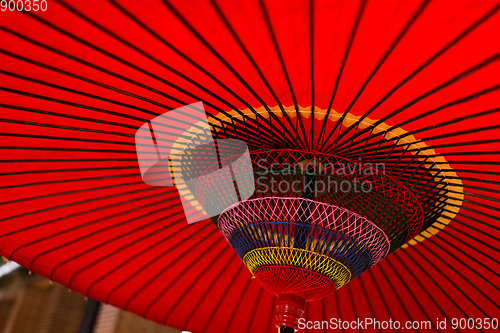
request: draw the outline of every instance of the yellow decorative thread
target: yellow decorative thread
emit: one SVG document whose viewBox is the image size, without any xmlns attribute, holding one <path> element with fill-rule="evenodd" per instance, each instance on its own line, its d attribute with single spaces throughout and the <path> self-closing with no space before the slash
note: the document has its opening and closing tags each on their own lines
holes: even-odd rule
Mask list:
<svg viewBox="0 0 500 333">
<path fill-rule="evenodd" d="M 253 275 L 258 268 L 265 266 L 272 266 L 276 265 L 283 266 L 293 266 L 314 271 L 334 281 L 337 289 L 348 283 L 351 278 L 351 273 L 346 266 L 330 257 L 307 250 L 295 248 L 283 247 L 266 247 L 255 249 L 249 252 L 244 256 L 243 261 Z"/>
<path fill-rule="evenodd" d="M 438 218 L 435 223 L 422 232 L 407 243 L 402 246 L 402 248 L 409 246 L 406 244 L 414 245 L 436 234 L 448 224 L 456 215 L 459 211 L 464 198 L 462 182 L 443 156 L 436 156 L 427 160 L 424 164 L 426 168 L 431 169 L 430 174 L 437 177 L 440 174 L 445 177 L 448 185 L 442 185 L 441 188 L 446 187 L 448 191 L 447 204 L 445 208 L 445 213 Z M 395 141 L 399 145 L 409 146 L 412 154 L 420 154 L 419 162 L 425 160 L 426 155 L 438 155 L 434 149 L 429 148 L 426 143 L 417 139 L 412 135 L 408 135 L 398 141 L 399 137 L 409 133 L 401 128 L 394 128 L 385 135 L 386 139 Z M 269 120 L 270 112 L 263 106 L 252 110 L 248 109 L 240 110 L 231 110 L 226 112 L 229 116 L 220 113 L 208 118 L 208 124 L 215 124 L 228 119 L 241 119 L 245 118 L 256 119 L 256 115 L 254 111 Z M 272 113 L 277 116 L 282 118 L 285 112 L 289 118 L 295 118 L 299 114 L 304 118 L 309 119 L 312 115 L 311 107 L 299 107 L 298 113 L 293 107 L 284 107 L 285 111 L 281 111 L 280 106 L 268 107 Z M 184 132 L 174 145 L 172 149 L 172 155 L 180 153 L 185 146 L 190 140 L 185 138 L 193 136 L 199 132 L 199 128 L 204 126 L 202 121 Z M 358 122 L 361 116 L 356 116 L 351 113 L 347 113 L 342 122 L 343 127 L 348 127 Z M 365 117 L 358 125 L 359 129 L 364 129 L 374 125 L 378 120 Z M 316 107 L 314 111 L 314 118 L 317 120 L 322 120 L 326 117 L 327 111 Z M 391 126 L 383 122 L 374 127 L 373 133 L 376 134 L 388 130 Z M 342 113 L 337 112 L 331 108 L 328 118 L 331 122 L 336 122 L 342 117 Z M 193 207 L 200 211 L 204 210 L 194 197 L 189 201 Z M 180 164 L 172 161 L 172 169 Z M 438 201 L 436 205 L 441 204 Z M 218 131 L 218 127 L 214 127 Z M 174 148 L 179 149 L 174 151 Z"/>
</svg>

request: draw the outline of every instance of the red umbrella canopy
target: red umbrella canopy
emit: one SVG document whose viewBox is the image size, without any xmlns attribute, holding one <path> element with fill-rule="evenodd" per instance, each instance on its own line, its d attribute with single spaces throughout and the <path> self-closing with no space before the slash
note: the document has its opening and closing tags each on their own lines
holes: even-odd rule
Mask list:
<svg viewBox="0 0 500 333">
<path fill-rule="evenodd" d="M 378 163 L 419 201 L 423 219 L 406 244 L 350 283 L 324 299 L 306 304 L 304 319 L 309 321 L 366 319 L 431 322 L 430 330 L 437 331 L 436 319 L 448 319 L 448 330 L 455 319 L 468 318 L 494 318 L 499 318 L 500 172 L 500 44 L 495 41 L 500 27 L 500 3 L 496 1 L 449 0 L 351 1 L 253 1 L 206 0 L 82 1 L 42 0 L 36 10 L 35 1 L 1 1 L 0 22 L 0 254 L 68 288 L 166 325 L 195 332 L 272 332 L 277 298 L 263 289 L 209 219 L 188 226 L 177 188 L 145 185 L 138 165 L 135 136 L 138 129 L 150 120 L 187 104 L 202 101 L 215 136 L 240 139 L 248 144 L 250 152 L 281 149 L 312 151 L 362 163 Z"/>
</svg>

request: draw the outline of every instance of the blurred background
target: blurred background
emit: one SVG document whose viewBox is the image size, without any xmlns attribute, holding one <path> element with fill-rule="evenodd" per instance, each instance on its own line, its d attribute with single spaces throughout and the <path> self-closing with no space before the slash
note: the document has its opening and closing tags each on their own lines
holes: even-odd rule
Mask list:
<svg viewBox="0 0 500 333">
<path fill-rule="evenodd" d="M 87 300 L 81 294 L 71 291 L 59 284 L 53 283 L 39 275 L 31 274 L 24 268 L 13 262 L 8 263 L 4 258 L 0 257 L 0 333 L 129 333 L 181 333 L 181 331 L 154 323 L 109 305 L 101 304 L 93 300 Z"/>
</svg>

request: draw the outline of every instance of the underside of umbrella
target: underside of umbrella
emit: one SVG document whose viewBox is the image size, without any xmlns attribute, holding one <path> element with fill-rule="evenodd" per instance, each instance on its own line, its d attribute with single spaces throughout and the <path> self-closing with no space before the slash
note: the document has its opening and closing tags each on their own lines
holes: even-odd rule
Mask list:
<svg viewBox="0 0 500 333">
<path fill-rule="evenodd" d="M 243 1 L 210 0 L 84 1 L 44 1 L 37 10 L 2 1 L 0 20 L 0 254 L 33 271 L 93 299 L 113 305 L 165 325 L 194 332 L 272 332 L 277 324 L 282 331 L 345 328 L 341 323 L 370 318 L 379 322 L 418 322 L 437 332 L 442 319 L 460 324 L 461 318 L 499 318 L 500 172 L 500 46 L 495 39 L 500 27 L 500 3 L 493 1 L 363 1 Z"/>
</svg>

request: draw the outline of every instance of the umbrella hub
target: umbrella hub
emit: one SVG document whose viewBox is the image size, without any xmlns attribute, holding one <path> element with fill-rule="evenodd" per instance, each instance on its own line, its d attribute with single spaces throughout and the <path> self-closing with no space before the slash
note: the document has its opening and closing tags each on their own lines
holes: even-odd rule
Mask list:
<svg viewBox="0 0 500 333">
<path fill-rule="evenodd" d="M 287 333 L 288 332 L 292 332 L 298 329 L 299 321 L 303 314 L 304 313 L 305 301 L 304 299 L 298 296 L 290 294 L 282 294 L 278 297 L 276 321 L 276 325 L 279 329 L 279 332 Z"/>
<path fill-rule="evenodd" d="M 258 282 L 267 290 L 278 297 L 277 324 L 281 331 L 295 330 L 304 311 L 305 302 L 322 299 L 370 268 L 416 235 L 422 227 L 423 214 L 420 204 L 414 194 L 395 179 L 367 165 L 336 156 L 317 152 L 282 150 L 251 151 L 247 158 L 240 158 L 239 154 L 219 157 L 220 162 L 200 169 L 199 176 L 191 191 L 207 213 L 214 207 L 221 213 L 213 219 L 219 230 L 236 252 Z M 237 193 L 230 199 L 221 188 L 234 188 Z M 225 165 L 231 165 L 231 171 L 219 171 Z M 185 166 L 188 170 L 191 164 L 185 162 Z M 240 201 L 234 202 L 236 195 Z"/>
</svg>

